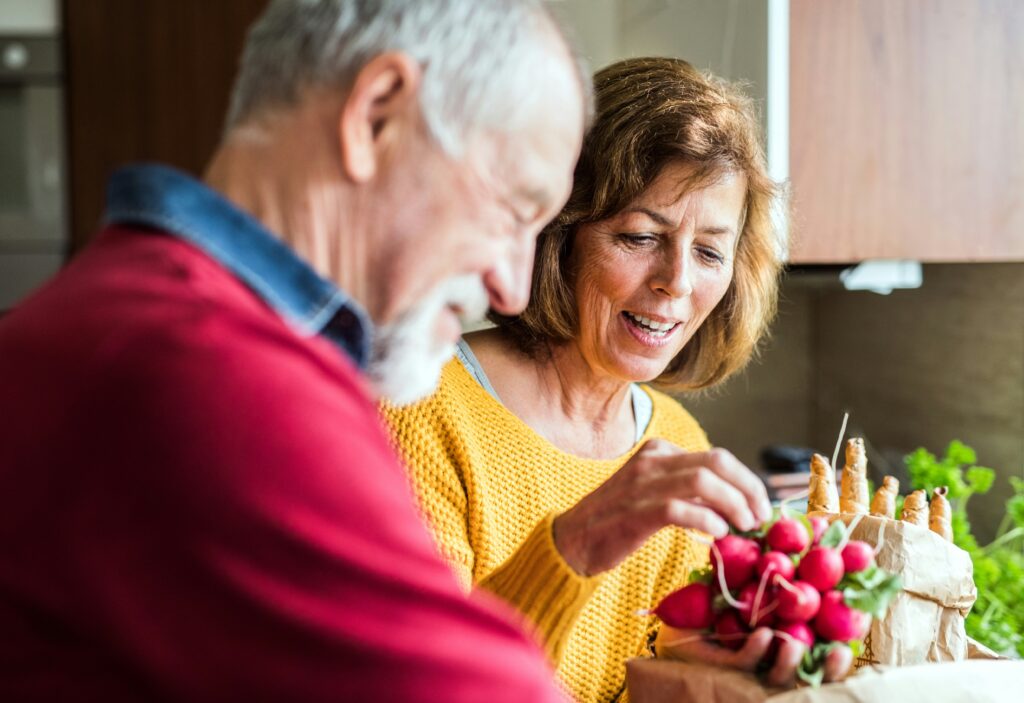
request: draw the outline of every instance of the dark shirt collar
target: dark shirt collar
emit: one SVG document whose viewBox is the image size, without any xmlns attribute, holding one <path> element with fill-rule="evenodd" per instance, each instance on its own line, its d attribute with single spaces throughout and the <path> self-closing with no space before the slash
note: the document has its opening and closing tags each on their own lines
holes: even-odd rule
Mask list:
<svg viewBox="0 0 1024 703">
<path fill-rule="evenodd" d="M 367 364 L 373 327 L 366 312 L 342 290 L 316 273 L 288 247 L 254 218 L 202 183 L 183 173 L 165 166 L 145 164 L 123 168 L 114 173 L 108 184 L 105 223 L 119 225 L 135 224 L 161 230 L 192 243 L 231 272 L 304 336 L 321 335 L 336 344 L 362 369 Z"/>
</svg>

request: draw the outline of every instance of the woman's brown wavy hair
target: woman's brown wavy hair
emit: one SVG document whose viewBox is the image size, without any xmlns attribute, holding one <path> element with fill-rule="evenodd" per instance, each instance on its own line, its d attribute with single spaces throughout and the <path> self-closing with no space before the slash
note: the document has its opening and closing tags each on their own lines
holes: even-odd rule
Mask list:
<svg viewBox="0 0 1024 703">
<path fill-rule="evenodd" d="M 747 191 L 731 285 L 721 302 L 654 383 L 669 390 L 697 390 L 715 385 L 743 367 L 751 358 L 775 315 L 787 217 L 782 190 L 768 175 L 759 120 L 752 101 L 733 84 L 697 70 L 685 61 L 668 58 L 637 58 L 617 62 L 597 72 L 594 82 L 598 115 L 585 140 L 575 172 L 572 194 L 559 216 L 548 225 L 538 238 L 530 303 L 519 317 L 490 317 L 519 349 L 536 358 L 549 348 L 575 338 L 580 327 L 573 289 L 575 271 L 571 270 L 573 239 L 580 224 L 603 220 L 623 210 L 647 189 L 667 164 L 680 161 L 696 169 L 686 188 L 703 187 L 730 172 L 746 177 Z"/>
</svg>

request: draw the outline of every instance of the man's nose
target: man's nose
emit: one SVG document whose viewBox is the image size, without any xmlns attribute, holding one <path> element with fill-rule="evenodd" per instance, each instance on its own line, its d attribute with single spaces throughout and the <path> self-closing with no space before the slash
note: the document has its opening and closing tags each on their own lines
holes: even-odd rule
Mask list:
<svg viewBox="0 0 1024 703">
<path fill-rule="evenodd" d="M 528 304 L 532 282 L 531 278 L 534 259 L 535 236 L 526 236 L 521 238 L 499 255 L 483 277 L 484 284 L 487 289 L 491 308 L 502 315 L 516 315 L 522 312 Z"/>
</svg>

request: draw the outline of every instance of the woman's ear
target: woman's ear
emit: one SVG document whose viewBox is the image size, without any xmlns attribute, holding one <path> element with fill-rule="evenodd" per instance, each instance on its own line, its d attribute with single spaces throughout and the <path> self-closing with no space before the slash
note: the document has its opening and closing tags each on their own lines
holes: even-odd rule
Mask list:
<svg viewBox="0 0 1024 703">
<path fill-rule="evenodd" d="M 339 118 L 338 132 L 343 172 L 356 183 L 366 182 L 375 176 L 389 141 L 404 130 L 416 130 L 419 118 L 418 98 L 422 77 L 420 66 L 408 55 L 398 52 L 388 52 L 375 57 L 359 71 L 345 100 Z"/>
</svg>

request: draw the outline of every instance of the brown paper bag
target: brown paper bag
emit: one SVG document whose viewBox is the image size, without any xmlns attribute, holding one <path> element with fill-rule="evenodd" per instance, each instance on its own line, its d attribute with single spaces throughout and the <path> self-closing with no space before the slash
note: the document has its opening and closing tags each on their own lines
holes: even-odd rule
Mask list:
<svg viewBox="0 0 1024 703">
<path fill-rule="evenodd" d="M 882 545 L 875 559 L 881 568 L 901 576 L 903 589 L 893 600 L 885 618 L 873 621 L 865 643 L 865 650 L 856 665 L 876 664 L 902 666 L 929 662 L 960 661 L 968 658 L 968 642 L 964 621 L 977 596 L 971 559 L 966 552 L 927 529 L 899 521 L 873 516 L 862 516 L 851 537 L 875 546 Z M 837 515 L 819 514 L 830 520 L 841 519 L 848 524 L 857 516 L 850 514 Z"/>
<path fill-rule="evenodd" d="M 627 662 L 627 686 L 631 703 L 886 703 L 1004 703 L 1019 699 L 1024 687 L 1024 662 L 980 660 L 926 664 L 901 668 L 865 667 L 842 683 L 825 685 L 819 688 L 802 688 L 785 692 L 763 688 L 753 675 L 704 665 L 659 659 L 635 659 Z"/>
<path fill-rule="evenodd" d="M 741 671 L 665 659 L 632 659 L 627 662 L 627 687 L 630 703 L 687 703 L 691 702 L 710 703 L 763 703 L 770 694 L 782 691 L 765 688 L 755 676 Z"/>
</svg>

